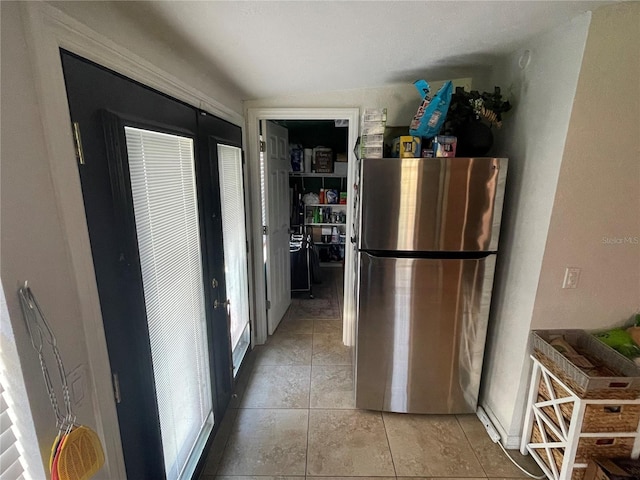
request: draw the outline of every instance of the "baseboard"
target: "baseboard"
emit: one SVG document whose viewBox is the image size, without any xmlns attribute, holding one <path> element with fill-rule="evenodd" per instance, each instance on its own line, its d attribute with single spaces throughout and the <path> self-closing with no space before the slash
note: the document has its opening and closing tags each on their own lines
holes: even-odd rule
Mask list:
<svg viewBox="0 0 640 480">
<path fill-rule="evenodd" d="M 503 446 L 507 449 L 520 449 L 521 437 L 520 435 L 508 435 L 507 431 L 499 421 L 496 416 L 491 409 L 491 408 L 483 404 L 482 407 L 489 418 L 500 435 Z"/>
</svg>

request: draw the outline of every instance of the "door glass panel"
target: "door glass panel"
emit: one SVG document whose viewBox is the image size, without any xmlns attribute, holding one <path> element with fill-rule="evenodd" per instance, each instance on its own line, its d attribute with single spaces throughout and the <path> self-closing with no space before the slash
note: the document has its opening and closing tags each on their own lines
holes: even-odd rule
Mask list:
<svg viewBox="0 0 640 480">
<path fill-rule="evenodd" d="M 191 138 L 128 127 L 125 131 L 136 227 L 159 416 L 167 480 L 192 476 L 189 472 L 199 457 L 213 424 L 212 401 L 206 332 L 203 284 L 194 161 L 194 146 Z"/>
<path fill-rule="evenodd" d="M 231 344 L 233 353 L 234 377 L 237 371 L 250 343 L 246 241 L 245 208 L 242 169 L 242 153 L 240 148 L 219 144 L 218 149 L 219 179 L 221 198 L 222 224 L 223 228 L 226 290 L 229 303 Z"/>
</svg>

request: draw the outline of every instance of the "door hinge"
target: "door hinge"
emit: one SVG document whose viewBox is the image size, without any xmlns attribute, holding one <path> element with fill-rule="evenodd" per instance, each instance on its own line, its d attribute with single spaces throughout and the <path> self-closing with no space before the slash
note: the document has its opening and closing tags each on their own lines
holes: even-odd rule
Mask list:
<svg viewBox="0 0 640 480">
<path fill-rule="evenodd" d="M 82 142 L 80 131 L 80 127 L 78 122 L 72 122 L 72 130 L 75 150 L 77 162 L 81 165 L 85 164 Z"/>
<path fill-rule="evenodd" d="M 264 225 L 263 224 L 262 231 L 263 229 L 263 234 L 266 235 L 268 234 L 268 226 Z"/>
<path fill-rule="evenodd" d="M 268 311 L 271 307 L 271 303 L 270 300 L 267 300 L 266 303 L 266 307 Z"/>
<path fill-rule="evenodd" d="M 113 381 L 114 395 L 116 403 L 119 404 L 121 403 L 121 395 L 119 381 L 118 374 L 116 373 L 112 373 Z"/>
<path fill-rule="evenodd" d="M 265 152 L 266 150 L 266 142 L 264 141 L 260 141 L 260 152 Z"/>
</svg>

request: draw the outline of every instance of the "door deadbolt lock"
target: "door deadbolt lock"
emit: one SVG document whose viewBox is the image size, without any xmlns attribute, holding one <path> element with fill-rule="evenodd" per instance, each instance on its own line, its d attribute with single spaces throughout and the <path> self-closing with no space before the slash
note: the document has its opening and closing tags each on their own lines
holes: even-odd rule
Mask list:
<svg viewBox="0 0 640 480">
<path fill-rule="evenodd" d="M 217 280 L 218 279 L 213 278 L 211 283 L 213 288 L 217 288 L 219 284 Z"/>
<path fill-rule="evenodd" d="M 223 302 L 219 302 L 216 298 L 216 300 L 214 300 L 214 309 L 219 309 L 217 308 L 225 307 L 230 305 L 230 302 L 227 298 L 227 300 Z"/>
</svg>

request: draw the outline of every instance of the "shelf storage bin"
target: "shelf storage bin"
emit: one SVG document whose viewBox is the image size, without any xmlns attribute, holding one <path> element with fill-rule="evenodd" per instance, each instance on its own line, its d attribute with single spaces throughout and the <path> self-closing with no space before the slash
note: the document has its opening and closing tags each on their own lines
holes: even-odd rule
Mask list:
<svg viewBox="0 0 640 480">
<path fill-rule="evenodd" d="M 637 393 L 638 376 L 621 376 L 612 369 L 613 377 L 589 377 L 548 344 L 555 334 L 562 335 L 576 350 L 594 360 L 611 359 L 618 365 L 619 359 L 608 352 L 603 352 L 599 345 L 593 345 L 584 331 L 560 331 L 538 331 L 532 333 L 533 367 L 521 446 L 522 454 L 530 453 L 551 480 L 581 480 L 584 476 L 588 461 L 596 457 L 609 458 L 624 457 L 637 458 L 640 454 L 639 428 L 640 412 L 640 400 Z M 624 371 L 635 372 L 634 364 L 622 356 L 624 361 L 633 365 L 624 367 Z M 592 346 L 599 353 L 593 354 Z M 603 344 L 605 350 L 610 348 Z M 607 392 L 612 396 L 607 398 Z"/>
<path fill-rule="evenodd" d="M 575 394 L 583 398 L 627 398 L 632 399 L 640 397 L 640 368 L 631 361 L 583 330 L 539 330 L 533 331 L 531 337 L 534 356 L 561 380 L 570 387 Z M 551 341 L 557 337 L 561 337 L 580 353 L 584 355 L 598 365 L 599 375 L 590 375 L 575 365 L 551 345 Z M 611 375 L 603 375 L 603 370 Z"/>
</svg>

